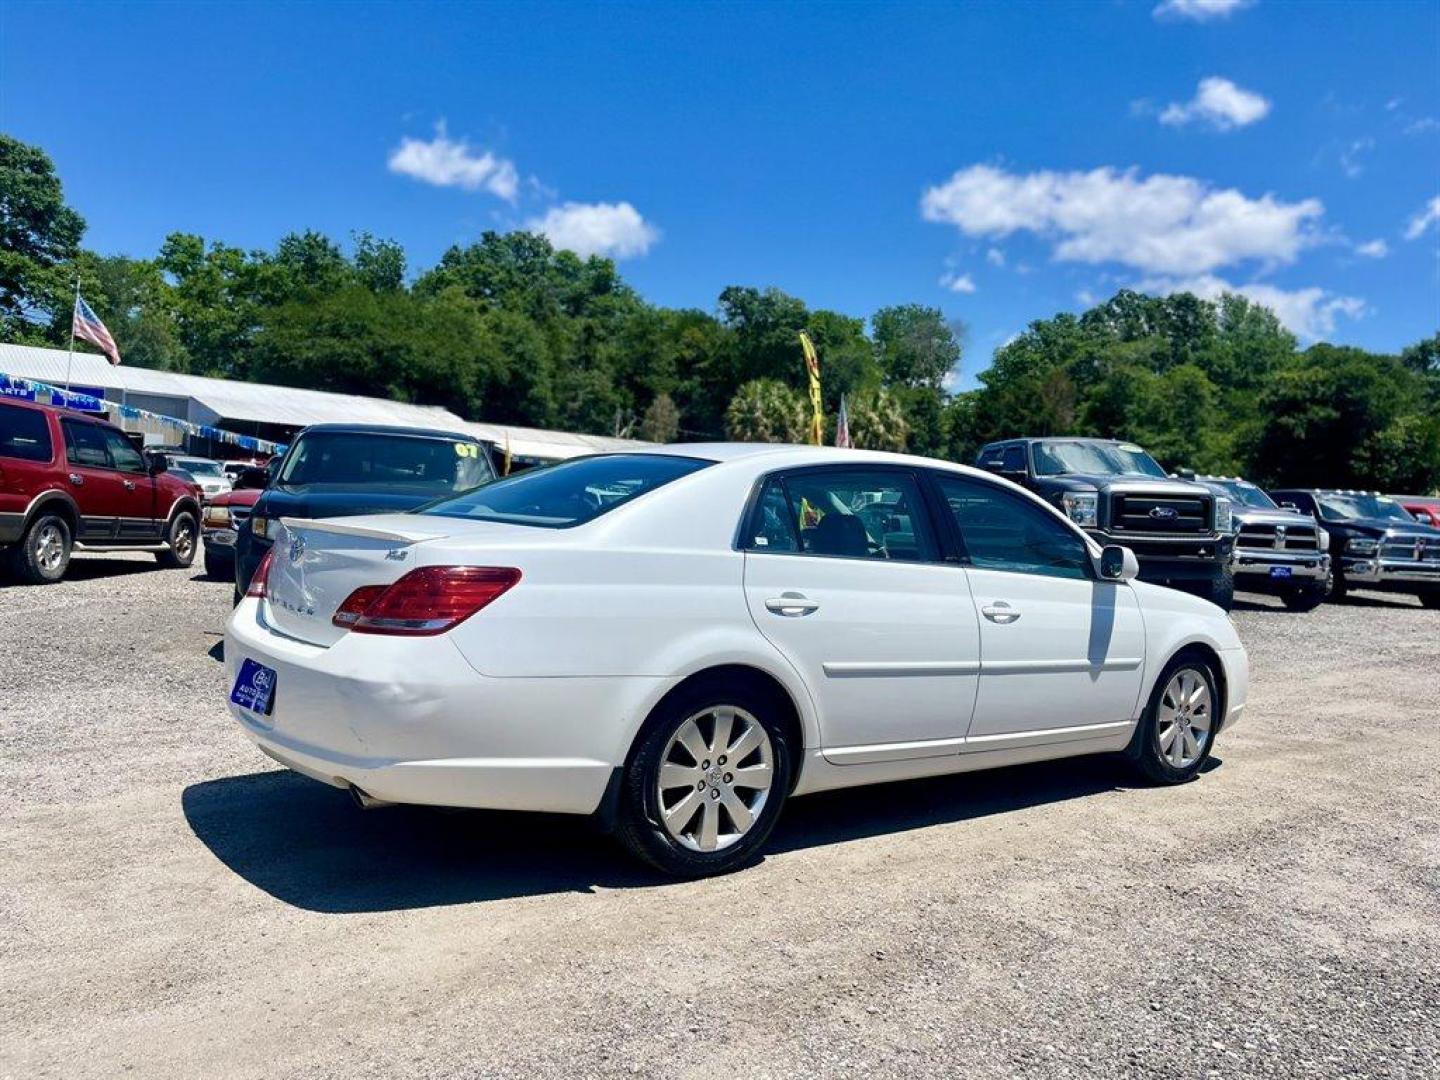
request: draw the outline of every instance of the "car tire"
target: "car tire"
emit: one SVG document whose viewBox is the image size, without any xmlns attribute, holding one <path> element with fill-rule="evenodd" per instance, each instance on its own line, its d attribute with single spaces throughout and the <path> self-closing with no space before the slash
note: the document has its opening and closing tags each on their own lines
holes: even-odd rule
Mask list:
<svg viewBox="0 0 1440 1080">
<path fill-rule="evenodd" d="M 56 583 L 62 579 L 69 563 L 73 543 L 69 524 L 61 516 L 42 512 L 28 525 L 19 541 L 10 552 L 11 571 L 20 583 L 36 585 Z"/>
<path fill-rule="evenodd" d="M 1218 577 L 1209 582 L 1202 596 L 1228 613 L 1234 606 L 1235 583 L 1233 567 L 1226 566 Z"/>
<path fill-rule="evenodd" d="M 157 561 L 164 567 L 174 569 L 182 569 L 190 567 L 194 561 L 199 540 L 198 524 L 194 515 L 188 511 L 180 511 L 171 521 L 166 538 L 166 550 L 156 553 Z"/>
<path fill-rule="evenodd" d="M 1281 598 L 1287 610 L 1299 613 L 1309 612 L 1323 603 L 1329 592 L 1325 582 L 1310 582 L 1282 592 Z"/>
<path fill-rule="evenodd" d="M 1209 662 L 1196 654 L 1185 654 L 1171 661 L 1157 680 L 1144 713 L 1136 729 L 1126 754 L 1143 776 L 1155 783 L 1169 785 L 1188 782 L 1196 776 L 1210 756 L 1220 715 L 1217 709 L 1221 701 L 1214 672 Z"/>
<path fill-rule="evenodd" d="M 1341 601 L 1345 599 L 1349 591 L 1348 582 L 1341 571 L 1335 569 L 1332 573 L 1332 580 L 1329 599 L 1333 601 Z"/>
<path fill-rule="evenodd" d="M 615 825 L 617 838 L 637 857 L 669 876 L 695 878 L 728 873 L 750 861 L 769 837 L 788 793 L 794 753 L 780 719 L 783 707 L 773 696 L 748 688 L 700 688 L 665 701 L 644 727 L 624 767 Z"/>
</svg>

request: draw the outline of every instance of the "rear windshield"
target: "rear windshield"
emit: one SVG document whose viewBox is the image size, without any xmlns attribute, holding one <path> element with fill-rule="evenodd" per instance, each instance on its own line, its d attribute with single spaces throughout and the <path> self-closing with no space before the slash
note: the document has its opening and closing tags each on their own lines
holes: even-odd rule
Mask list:
<svg viewBox="0 0 1440 1080">
<path fill-rule="evenodd" d="M 0 457 L 45 462 L 49 462 L 53 455 L 53 450 L 46 415 L 41 411 L 0 404 Z"/>
<path fill-rule="evenodd" d="M 498 480 L 479 489 L 428 506 L 419 513 L 554 528 L 562 528 L 582 524 L 626 502 L 674 480 L 704 468 L 713 462 L 694 458 L 653 454 L 618 454 L 577 459 Z"/>
<path fill-rule="evenodd" d="M 284 460 L 277 484 L 287 487 L 327 484 L 427 491 L 439 497 L 473 488 L 494 478 L 484 445 L 474 440 L 450 437 L 413 436 L 371 432 L 320 432 L 302 433 Z"/>
</svg>

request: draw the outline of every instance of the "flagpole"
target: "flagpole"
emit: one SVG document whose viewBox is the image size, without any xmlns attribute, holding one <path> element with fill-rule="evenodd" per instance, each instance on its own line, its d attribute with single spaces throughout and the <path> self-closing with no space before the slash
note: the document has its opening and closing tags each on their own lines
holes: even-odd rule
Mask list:
<svg viewBox="0 0 1440 1080">
<path fill-rule="evenodd" d="M 72 367 L 75 335 L 75 313 L 78 308 L 80 293 L 80 281 L 77 273 L 75 288 L 75 301 L 72 307 L 72 320 L 69 341 L 69 345 L 65 383 L 67 407 L 69 403 L 71 380 L 71 371 Z"/>
</svg>

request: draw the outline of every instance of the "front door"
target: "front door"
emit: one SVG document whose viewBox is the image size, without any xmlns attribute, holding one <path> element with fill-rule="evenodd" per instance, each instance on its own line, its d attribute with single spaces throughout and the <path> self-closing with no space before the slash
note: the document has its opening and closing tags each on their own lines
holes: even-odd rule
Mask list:
<svg viewBox="0 0 1440 1080">
<path fill-rule="evenodd" d="M 825 756 L 836 763 L 850 764 L 957 753 L 974 705 L 979 669 L 979 626 L 964 572 L 941 562 L 914 472 L 903 468 L 836 467 L 797 470 L 767 479 L 746 529 L 745 589 L 750 612 L 761 633 L 798 669 L 816 699 Z"/>
<path fill-rule="evenodd" d="M 1137 710 L 1144 658 L 1144 628 L 1137 601 L 1128 583 L 1099 580 L 1093 573 L 1086 542 L 1075 530 L 1029 498 L 983 480 L 937 474 L 937 484 L 959 530 L 980 629 L 982 666 L 976 705 L 965 749 L 977 751 L 1102 735 L 1127 727 Z"/>
<path fill-rule="evenodd" d="M 104 427 L 87 421 L 66 418 L 61 421 L 66 448 L 66 489 L 73 497 L 81 513 L 77 540 L 96 543 L 113 541 L 116 537 L 120 518 L 129 510 L 131 493 L 124 487 L 122 475 L 113 467 L 106 441 Z"/>
<path fill-rule="evenodd" d="M 155 543 L 160 539 L 162 522 L 157 521 L 157 516 L 166 512 L 167 508 L 157 508 L 155 483 L 146 466 L 143 456 L 121 432 L 112 428 L 101 428 L 112 465 L 120 475 L 121 495 L 116 537 L 123 541 L 142 543 Z"/>
</svg>

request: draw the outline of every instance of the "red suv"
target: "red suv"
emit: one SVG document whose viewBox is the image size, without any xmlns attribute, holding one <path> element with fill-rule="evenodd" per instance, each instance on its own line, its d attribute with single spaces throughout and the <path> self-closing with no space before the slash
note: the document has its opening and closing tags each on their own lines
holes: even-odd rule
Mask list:
<svg viewBox="0 0 1440 1080">
<path fill-rule="evenodd" d="M 187 568 L 196 556 L 200 508 L 191 485 L 164 472 L 163 462 L 150 466 L 120 428 L 91 416 L 51 407 L 0 398 L 0 549 L 16 578 L 36 585 L 57 581 L 64 575 L 72 549 L 153 551 L 161 565 Z"/>
</svg>

